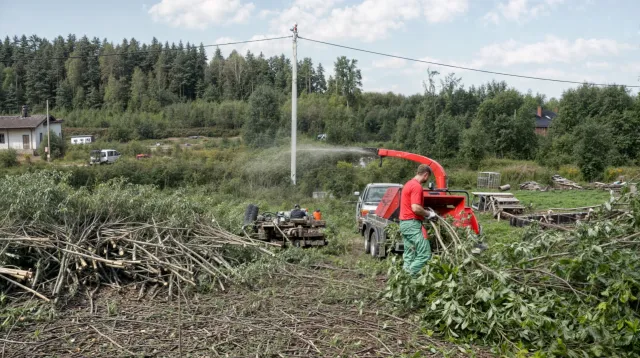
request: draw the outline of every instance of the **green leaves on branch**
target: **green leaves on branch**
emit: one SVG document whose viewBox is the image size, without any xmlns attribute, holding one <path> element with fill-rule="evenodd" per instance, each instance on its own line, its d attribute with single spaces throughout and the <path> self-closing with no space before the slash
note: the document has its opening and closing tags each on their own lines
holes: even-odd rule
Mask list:
<svg viewBox="0 0 640 358">
<path fill-rule="evenodd" d="M 533 226 L 523 236 L 521 241 L 510 244 L 497 243 L 479 256 L 467 256 L 460 260 L 460 252 L 469 251 L 474 241 L 468 237 L 462 246 L 450 254 L 435 255 L 417 278 L 408 277 L 397 264 L 390 269 L 388 284 L 384 295 L 406 309 L 419 310 L 424 326 L 454 340 L 477 342 L 490 345 L 499 353 L 537 352 L 538 356 L 594 357 L 634 357 L 640 355 L 640 310 L 640 252 L 640 238 L 637 233 L 639 198 L 622 197 L 634 210 L 628 214 L 620 215 L 604 207 L 597 215 L 598 219 L 578 224 L 576 231 L 566 232 L 541 231 Z"/>
</svg>

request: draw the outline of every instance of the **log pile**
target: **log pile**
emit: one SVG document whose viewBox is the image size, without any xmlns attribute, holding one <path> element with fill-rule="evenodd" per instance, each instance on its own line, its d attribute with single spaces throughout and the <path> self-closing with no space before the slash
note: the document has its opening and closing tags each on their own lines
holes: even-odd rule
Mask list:
<svg viewBox="0 0 640 358">
<path fill-rule="evenodd" d="M 552 178 L 554 185 L 554 187 L 558 189 L 569 190 L 576 189 L 581 190 L 584 188 L 575 182 L 565 178 L 559 175 L 554 175 Z"/>
<path fill-rule="evenodd" d="M 618 192 L 622 190 L 627 184 L 626 182 L 622 182 L 618 181 L 619 182 L 609 183 L 610 184 L 599 182 L 594 182 L 592 185 L 594 188 L 602 190 L 611 190 L 615 192 Z"/>
<path fill-rule="evenodd" d="M 549 187 L 544 187 L 542 186 L 538 183 L 534 181 L 530 181 L 520 184 L 520 190 L 539 191 L 547 191 Z"/>
<path fill-rule="evenodd" d="M 167 288 L 170 295 L 184 285 L 196 286 L 202 282 L 216 282 L 224 289 L 223 281 L 230 279 L 234 272 L 233 266 L 225 256 L 225 249 L 230 246 L 250 247 L 267 252 L 263 244 L 248 238 L 237 236 L 214 225 L 199 220 L 191 228 L 169 227 L 167 223 L 112 221 L 100 222 L 95 218 L 81 227 L 67 227 L 63 225 L 33 225 L 25 222 L 20 225 L 0 227 L 0 264 L 0 281 L 8 282 L 24 291 L 28 291 L 46 300 L 66 294 L 74 294 L 80 287 L 102 283 L 114 285 L 132 281 L 150 283 Z"/>
</svg>

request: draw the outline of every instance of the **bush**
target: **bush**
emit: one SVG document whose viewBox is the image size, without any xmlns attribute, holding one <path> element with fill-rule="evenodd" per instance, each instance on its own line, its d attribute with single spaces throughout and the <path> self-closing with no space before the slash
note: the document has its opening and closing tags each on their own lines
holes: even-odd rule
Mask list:
<svg viewBox="0 0 640 358">
<path fill-rule="evenodd" d="M 455 342 L 490 344 L 497 356 L 535 357 L 638 357 L 640 353 L 640 317 L 638 292 L 640 292 L 637 228 L 640 217 L 638 211 L 640 203 L 635 197 L 621 197 L 621 201 L 633 209 L 626 214 L 616 216 L 609 203 L 590 221 L 577 224 L 575 231 L 542 231 L 534 225 L 524 232 L 520 240 L 496 242 L 486 252 L 479 255 L 471 254 L 474 242 L 470 234 L 458 230 L 459 241 L 450 246 L 450 250 L 434 255 L 417 277 L 410 277 L 397 263 L 390 269 L 384 297 L 406 310 L 420 310 L 421 324 Z M 454 237 L 445 227 L 441 227 L 445 242 L 452 242 Z"/>
<path fill-rule="evenodd" d="M 0 151 L 0 167 L 5 168 L 13 167 L 18 165 L 17 152 L 15 149 L 11 148 L 7 149 L 9 150 L 4 150 Z"/>
<path fill-rule="evenodd" d="M 64 157 L 65 152 L 66 148 L 66 142 L 54 132 L 51 132 L 51 138 L 50 142 L 51 148 L 51 159 L 58 159 Z M 48 143 L 48 135 L 45 135 L 41 144 L 38 150 L 38 155 L 45 160 L 47 159 L 45 148 Z"/>
</svg>

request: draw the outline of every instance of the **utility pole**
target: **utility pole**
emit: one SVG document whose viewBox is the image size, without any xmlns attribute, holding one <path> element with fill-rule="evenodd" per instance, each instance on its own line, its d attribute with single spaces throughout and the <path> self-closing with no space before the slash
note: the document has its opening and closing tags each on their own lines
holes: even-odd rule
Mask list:
<svg viewBox="0 0 640 358">
<path fill-rule="evenodd" d="M 291 30 L 293 33 L 293 55 L 292 78 L 292 112 L 291 135 L 291 176 L 292 184 L 296 186 L 296 152 L 297 130 L 297 39 L 298 37 L 297 24 L 294 24 L 294 26 Z"/>
<path fill-rule="evenodd" d="M 49 107 L 48 98 L 46 101 L 46 106 L 47 124 L 47 128 L 48 132 L 47 139 L 47 162 L 50 162 L 51 155 L 50 138 L 51 131 L 50 130 L 50 124 L 49 111 Z"/>
</svg>

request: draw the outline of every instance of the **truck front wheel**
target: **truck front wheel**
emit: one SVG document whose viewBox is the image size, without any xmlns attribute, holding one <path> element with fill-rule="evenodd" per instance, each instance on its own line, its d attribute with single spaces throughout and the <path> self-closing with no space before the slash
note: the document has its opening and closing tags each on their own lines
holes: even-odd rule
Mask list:
<svg viewBox="0 0 640 358">
<path fill-rule="evenodd" d="M 371 247 L 371 235 L 373 235 L 373 232 L 370 233 L 365 230 L 364 231 L 364 236 L 363 234 L 364 240 L 364 245 L 365 253 L 370 253 Z"/>
<path fill-rule="evenodd" d="M 375 230 L 371 233 L 370 238 L 370 252 L 372 257 L 378 257 L 379 255 L 379 239 L 378 232 Z"/>
</svg>

